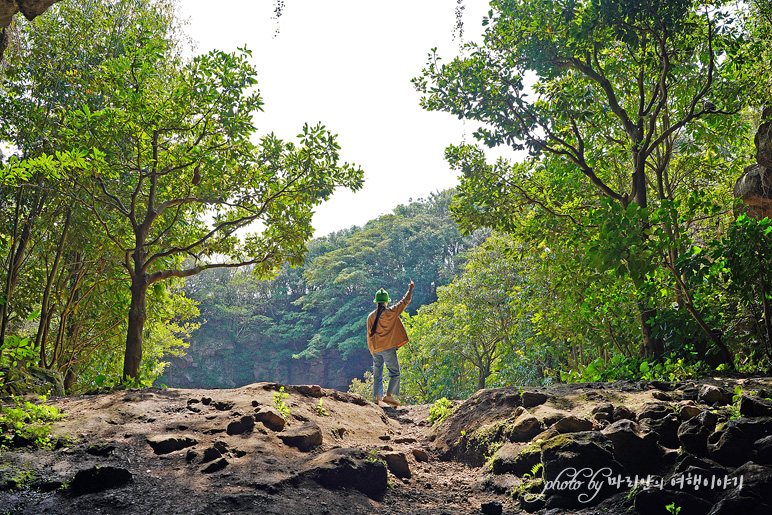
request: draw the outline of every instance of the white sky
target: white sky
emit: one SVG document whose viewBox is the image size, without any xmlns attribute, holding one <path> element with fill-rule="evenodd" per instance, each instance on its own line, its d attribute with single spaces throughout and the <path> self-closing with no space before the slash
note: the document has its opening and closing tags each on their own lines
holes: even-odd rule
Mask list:
<svg viewBox="0 0 772 515">
<path fill-rule="evenodd" d="M 310 125 L 320 122 L 337 135 L 343 160 L 360 165 L 365 173 L 365 185 L 360 191 L 338 190 L 330 200 L 319 207 L 313 220 L 316 237 L 374 219 L 401 204 L 456 185 L 458 180 L 443 158 L 446 145 L 462 142 L 464 123 L 450 114 L 424 111 L 419 105 L 420 94 L 413 89 L 410 79 L 419 75 L 433 46 L 446 62 L 459 53 L 459 43 L 454 36 L 456 0 L 394 0 L 390 2 L 355 0 L 286 0 L 282 16 L 273 20 L 274 0 L 180 0 L 181 18 L 190 20 L 186 32 L 197 44 L 197 54 L 216 48 L 230 52 L 245 45 L 252 51 L 265 111 L 256 115 L 256 123 L 261 133 L 273 132 L 285 139 L 294 139 L 306 121 Z M 487 0 L 464 0 L 464 39 L 480 40 L 482 17 L 488 12 Z M 471 142 L 475 124 L 466 123 L 466 139 Z"/>
</svg>

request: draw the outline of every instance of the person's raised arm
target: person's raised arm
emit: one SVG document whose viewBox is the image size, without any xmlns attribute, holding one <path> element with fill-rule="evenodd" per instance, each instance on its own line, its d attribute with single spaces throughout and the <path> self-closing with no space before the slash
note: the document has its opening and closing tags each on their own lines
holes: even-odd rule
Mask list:
<svg viewBox="0 0 772 515">
<path fill-rule="evenodd" d="M 412 279 L 409 285 L 408 291 L 400 301 L 398 304 L 393 307 L 394 311 L 396 311 L 397 315 L 401 314 L 410 302 L 412 298 L 412 293 L 415 286 L 414 281 L 413 283 Z"/>
</svg>

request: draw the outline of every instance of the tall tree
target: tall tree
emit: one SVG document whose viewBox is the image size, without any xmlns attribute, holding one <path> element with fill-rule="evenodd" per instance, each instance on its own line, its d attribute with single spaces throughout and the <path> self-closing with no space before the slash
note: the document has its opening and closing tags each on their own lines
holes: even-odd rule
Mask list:
<svg viewBox="0 0 772 515">
<path fill-rule="evenodd" d="M 171 277 L 188 277 L 209 268 L 254 265 L 254 272 L 264 278 L 274 273 L 282 262 L 300 263 L 312 231 L 310 223 L 314 207 L 331 195 L 337 185 L 357 190 L 362 184 L 362 170 L 340 162 L 335 137 L 321 125 L 303 128 L 299 146 L 269 134 L 255 144 L 250 141 L 256 129 L 251 119 L 263 102 L 254 90 L 256 70 L 248 63 L 249 51 L 233 54 L 213 52 L 178 66 L 167 54 L 171 49 L 166 41 L 138 33 L 137 43 L 103 69 L 101 94 L 109 97 L 108 107 L 95 112 L 83 108 L 72 117 L 72 137 L 79 139 L 83 148 L 91 148 L 84 173 L 78 179 L 99 224 L 124 257 L 131 292 L 123 376 L 130 379 L 139 375 L 144 325 L 147 318 L 146 298 L 148 286 Z M 252 224 L 261 224 L 263 229 L 242 239 L 235 232 Z M 228 262 L 212 262 L 209 258 L 216 253 L 232 257 Z M 194 262 L 180 267 L 182 257 L 192 257 Z"/>
<path fill-rule="evenodd" d="M 698 1 L 579 0 L 561 4 L 546 0 L 492 0 L 482 44 L 468 43 L 466 55 L 444 65 L 434 52 L 421 77 L 413 80 L 418 90 L 423 93 L 422 104 L 427 110 L 443 110 L 484 124 L 474 135 L 488 146 L 505 145 L 517 150 L 525 149 L 566 178 L 579 193 L 572 203 L 555 205 L 550 201 L 551 193 L 530 182 L 531 173 L 495 175 L 496 166 L 468 173 L 469 182 L 478 182 L 465 211 L 470 213 L 500 201 L 502 189 L 511 191 L 520 201 L 576 222 L 602 196 L 620 207 L 611 211 L 615 217 L 636 213 L 641 241 L 633 249 L 639 256 L 647 254 L 648 212 L 652 196 L 658 204 L 675 200 L 676 193 L 671 174 L 676 156 L 710 144 L 711 132 L 725 132 L 740 120 L 734 115 L 758 92 L 744 90 L 745 83 L 738 76 L 735 55 L 742 47 L 744 35 L 735 17 L 737 7 L 733 2 L 705 3 Z M 654 356 L 662 352 L 662 341 L 653 337 L 651 323 L 656 314 L 642 292 L 638 301 L 644 353 Z M 459 167 L 471 170 L 477 158 L 462 147 L 451 156 Z M 640 292 L 649 268 L 627 266 L 633 283 Z M 485 191 L 481 185 L 492 183 L 494 188 Z"/>
</svg>

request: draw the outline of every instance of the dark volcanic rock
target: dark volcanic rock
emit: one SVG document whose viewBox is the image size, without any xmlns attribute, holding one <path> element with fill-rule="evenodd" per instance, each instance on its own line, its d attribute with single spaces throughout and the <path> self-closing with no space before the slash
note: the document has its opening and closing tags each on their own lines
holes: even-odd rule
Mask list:
<svg viewBox="0 0 772 515">
<path fill-rule="evenodd" d="M 718 431 L 711 434 L 708 439 L 708 449 L 710 458 L 723 465 L 729 465 L 738 466 L 747 461 L 751 457 L 752 447 L 751 441 L 741 430 L 733 426 L 727 428 L 722 431 Z"/>
<path fill-rule="evenodd" d="M 387 452 L 382 454 L 383 459 L 385 460 L 389 471 L 397 477 L 402 478 L 410 478 L 412 475 L 407 459 L 404 453 L 400 452 Z"/>
<path fill-rule="evenodd" d="M 617 421 L 622 419 L 626 419 L 635 421 L 636 417 L 634 413 L 630 409 L 625 406 L 615 406 L 613 413 L 613 421 Z"/>
<path fill-rule="evenodd" d="M 756 498 L 742 494 L 742 492 L 732 492 L 714 505 L 708 515 L 769 515 L 772 511 L 772 506 L 761 502 Z"/>
<path fill-rule="evenodd" d="M 732 393 L 726 391 L 715 386 L 706 384 L 701 387 L 698 396 L 698 400 L 707 404 L 712 405 L 716 404 L 721 405 L 731 404 L 732 400 Z"/>
<path fill-rule="evenodd" d="M 671 413 L 663 418 L 655 420 L 649 419 L 640 420 L 641 425 L 645 428 L 657 435 L 657 442 L 664 447 L 675 449 L 680 448 L 680 442 L 678 438 L 678 430 L 681 423 L 675 414 Z"/>
<path fill-rule="evenodd" d="M 560 433 L 571 433 L 589 431 L 593 429 L 594 425 L 592 421 L 584 418 L 580 418 L 572 415 L 560 419 L 550 427 Z"/>
<path fill-rule="evenodd" d="M 412 451 L 414 457 L 417 462 L 428 462 L 429 460 L 429 456 L 427 452 L 423 449 L 417 448 L 412 449 Z"/>
<path fill-rule="evenodd" d="M 133 475 L 126 469 L 108 466 L 96 467 L 79 471 L 73 478 L 70 488 L 73 494 L 77 495 L 100 492 L 109 489 L 120 487 L 132 481 Z"/>
<path fill-rule="evenodd" d="M 687 514 L 705 514 L 711 509 L 711 503 L 705 500 L 683 491 L 677 490 L 676 491 L 654 488 L 641 491 L 635 496 L 634 505 L 638 514 L 653 515 L 668 515 L 673 513 L 667 510 L 666 506 L 671 504 L 681 508 L 680 513 Z"/>
<path fill-rule="evenodd" d="M 240 420 L 229 423 L 226 429 L 226 433 L 229 435 L 235 435 L 250 432 L 254 429 L 255 419 L 252 415 L 248 415 L 241 418 Z"/>
<path fill-rule="evenodd" d="M 754 441 L 753 447 L 757 454 L 756 462 L 763 465 L 768 465 L 772 464 L 772 435 Z"/>
<path fill-rule="evenodd" d="M 344 488 L 353 488 L 376 500 L 381 500 L 387 488 L 387 470 L 385 462 L 376 459 L 372 459 L 362 450 L 347 448 L 337 448 L 323 453 L 313 459 L 298 475 L 298 479 L 310 479 L 327 488 L 333 489 Z"/>
<path fill-rule="evenodd" d="M 637 414 L 637 420 L 648 418 L 653 420 L 657 420 L 663 418 L 673 412 L 673 408 L 664 403 L 645 403 Z"/>
<path fill-rule="evenodd" d="M 531 440 L 531 439 L 542 431 L 542 427 L 541 423 L 536 417 L 525 410 L 524 408 L 518 407 L 514 413 L 519 413 L 507 431 L 509 436 L 509 440 L 516 442 L 523 442 Z"/>
<path fill-rule="evenodd" d="M 97 443 L 88 447 L 86 450 L 87 453 L 96 456 L 100 456 L 105 457 L 112 453 L 116 448 L 115 444 L 101 443 Z"/>
<path fill-rule="evenodd" d="M 286 445 L 297 448 L 301 451 L 306 452 L 322 444 L 323 439 L 320 427 L 315 422 L 310 421 L 297 428 L 291 428 L 277 435 Z"/>
<path fill-rule="evenodd" d="M 457 460 L 477 466 L 481 465 L 484 459 L 480 454 L 479 449 L 469 447 L 469 435 L 486 425 L 508 419 L 514 415 L 516 409 L 521 403 L 521 398 L 517 388 L 507 387 L 508 388 L 486 389 L 480 390 L 458 406 L 448 418 L 438 429 L 433 445 L 440 460 Z"/>
<path fill-rule="evenodd" d="M 663 452 L 657 443 L 655 433 L 643 433 L 639 425 L 629 420 L 619 420 L 606 428 L 601 432 L 612 442 L 614 456 L 627 470 L 633 473 L 639 473 L 652 472 L 659 468 Z"/>
<path fill-rule="evenodd" d="M 598 432 L 590 431 L 564 434 L 551 439 L 542 445 L 543 476 L 545 481 L 546 509 L 583 507 L 598 502 L 616 492 L 616 489 L 603 479 L 596 489 L 589 486 L 589 479 L 600 470 L 608 468 L 611 477 L 623 473 L 623 467 L 613 459 L 613 446 L 607 438 Z M 571 480 L 573 475 L 581 484 L 573 488 L 564 482 Z"/>
<path fill-rule="evenodd" d="M 211 473 L 219 471 L 225 468 L 229 463 L 224 457 L 218 460 L 211 463 L 205 467 L 200 471 L 203 473 Z"/>
<path fill-rule="evenodd" d="M 497 450 L 491 461 L 492 472 L 497 475 L 510 473 L 520 476 L 530 472 L 534 466 L 540 462 L 541 458 L 541 453 L 540 446 L 535 444 L 531 444 L 524 446 L 524 444 L 507 443 Z"/>
<path fill-rule="evenodd" d="M 526 408 L 534 407 L 545 403 L 548 397 L 545 393 L 527 391 L 522 393 L 522 406 Z"/>
<path fill-rule="evenodd" d="M 679 427 L 677 435 L 682 447 L 687 451 L 698 456 L 707 456 L 707 440 L 711 430 L 707 429 L 696 417 L 682 423 Z"/>
<path fill-rule="evenodd" d="M 755 441 L 768 435 L 772 434 L 772 417 L 754 417 L 750 418 L 746 417 L 740 417 L 740 418 L 729 420 L 726 425 L 727 427 L 735 427 L 741 430 L 751 441 Z"/>
<path fill-rule="evenodd" d="M 172 436 L 160 435 L 147 437 L 148 444 L 152 447 L 155 454 L 166 454 L 192 446 L 198 443 L 198 441 L 189 435 Z"/>
<path fill-rule="evenodd" d="M 614 406 L 610 403 L 604 403 L 598 405 L 593 408 L 591 412 L 596 420 L 603 420 L 611 422 L 613 419 Z"/>
<path fill-rule="evenodd" d="M 501 515 L 503 511 L 503 506 L 500 502 L 496 501 L 489 501 L 491 502 L 481 503 L 481 512 L 485 515 Z"/>
<path fill-rule="evenodd" d="M 213 446 L 204 450 L 203 456 L 201 462 L 206 463 L 222 457 L 222 452 L 218 449 Z"/>
<path fill-rule="evenodd" d="M 744 417 L 772 416 L 772 401 L 755 397 L 742 396 L 740 399 L 740 412 Z"/>
<path fill-rule="evenodd" d="M 286 424 L 286 422 L 277 411 L 272 408 L 262 408 L 254 416 L 255 420 L 262 423 L 266 427 L 274 431 L 282 431 Z"/>
</svg>

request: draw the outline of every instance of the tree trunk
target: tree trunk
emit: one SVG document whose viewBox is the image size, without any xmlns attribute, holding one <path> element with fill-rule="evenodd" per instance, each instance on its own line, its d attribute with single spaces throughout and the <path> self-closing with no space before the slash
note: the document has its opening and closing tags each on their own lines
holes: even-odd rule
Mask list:
<svg viewBox="0 0 772 515">
<path fill-rule="evenodd" d="M 664 351 L 664 343 L 658 340 L 653 337 L 651 324 L 657 316 L 657 310 L 646 307 L 643 302 L 639 302 L 638 307 L 640 315 L 643 354 L 648 357 L 661 355 Z M 633 202 L 641 208 L 647 208 L 647 188 L 645 170 L 645 159 L 641 153 L 637 152 L 634 155 L 634 160 L 635 170 L 632 177 L 632 182 L 634 194 L 633 198 Z M 648 219 L 643 222 L 642 228 L 645 232 L 649 225 Z M 642 237 L 645 246 L 647 238 L 644 233 Z M 632 278 L 637 288 L 638 278 Z"/>
<path fill-rule="evenodd" d="M 478 369 L 478 390 L 481 389 L 485 389 L 486 379 L 490 373 L 490 372 L 487 371 L 482 367 Z"/>
<path fill-rule="evenodd" d="M 38 330 L 36 337 L 36 346 L 39 350 L 40 358 L 40 366 L 43 368 L 48 368 L 46 356 L 46 345 L 50 328 L 51 321 L 55 307 L 51 307 L 50 296 L 54 280 L 58 272 L 61 259 L 72 215 L 72 208 L 70 207 L 67 212 L 59 243 L 57 247 L 56 255 L 51 269 L 48 276 L 41 303 L 40 320 Z"/>
<path fill-rule="evenodd" d="M 139 373 L 142 356 L 142 346 L 144 325 L 147 319 L 146 302 L 146 296 L 148 285 L 148 279 L 146 274 L 137 274 L 132 277 L 131 294 L 131 300 L 128 321 L 128 325 L 123 373 L 123 381 L 132 378 L 136 379 Z"/>
<path fill-rule="evenodd" d="M 29 213 L 22 226 L 21 232 L 18 237 L 18 242 L 12 242 L 9 252 L 5 290 L 2 304 L 0 304 L 0 348 L 4 343 L 11 310 L 10 306 L 14 291 L 20 275 L 33 227 L 44 202 L 41 198 L 40 190 L 37 191 Z M 22 201 L 22 191 L 20 187 L 17 203 L 14 225 L 14 238 L 16 234 L 16 227 L 19 221 L 19 206 Z"/>
</svg>

